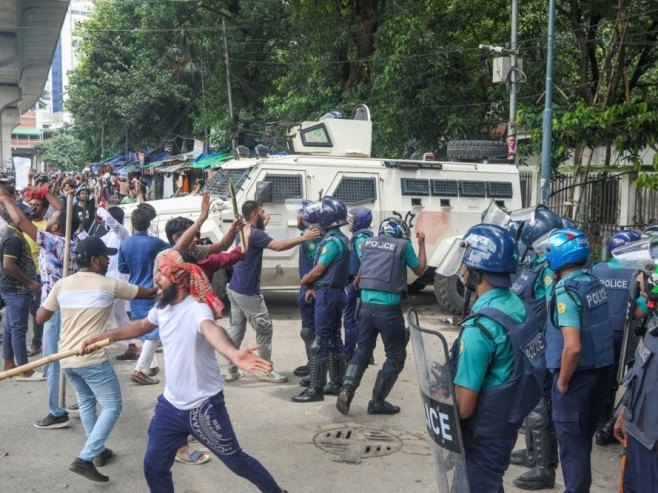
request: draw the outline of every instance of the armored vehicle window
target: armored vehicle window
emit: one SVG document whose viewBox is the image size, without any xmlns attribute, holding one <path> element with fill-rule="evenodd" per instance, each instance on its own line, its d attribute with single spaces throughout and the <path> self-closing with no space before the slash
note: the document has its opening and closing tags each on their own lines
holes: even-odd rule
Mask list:
<svg viewBox="0 0 658 493">
<path fill-rule="evenodd" d="M 202 190 L 202 192 L 208 191 L 213 196 L 218 196 L 225 200 L 230 196 L 229 185 L 229 179 L 233 182 L 236 191 L 240 189 L 244 181 L 248 176 L 252 168 L 243 168 L 241 169 L 222 169 L 216 173 L 213 177 L 208 180 Z"/>
<path fill-rule="evenodd" d="M 298 174 L 293 175 L 283 174 L 271 174 L 267 173 L 263 181 L 268 181 L 272 183 L 272 202 L 277 203 L 285 202 L 286 199 L 295 198 L 303 198 L 302 175 Z"/>
<path fill-rule="evenodd" d="M 301 131 L 301 139 L 304 146 L 315 147 L 331 147 L 333 146 L 324 124 L 320 123 L 303 129 Z"/>
<path fill-rule="evenodd" d="M 332 195 L 335 199 L 339 200 L 347 204 L 357 204 L 370 203 L 375 201 L 377 197 L 376 190 L 376 181 L 375 177 L 352 177 L 342 176 L 341 180 Z"/>
<path fill-rule="evenodd" d="M 459 181 L 460 189 L 460 196 L 467 197 L 486 197 L 486 182 L 482 181 Z"/>
<path fill-rule="evenodd" d="M 458 181 L 454 180 L 431 180 L 431 194 L 434 196 L 458 196 Z"/>
<path fill-rule="evenodd" d="M 430 189 L 429 180 L 415 179 L 405 178 L 401 178 L 401 191 L 402 195 L 413 195 L 430 196 Z"/>
<path fill-rule="evenodd" d="M 512 184 L 511 182 L 487 182 L 487 196 L 494 198 L 513 198 Z"/>
</svg>

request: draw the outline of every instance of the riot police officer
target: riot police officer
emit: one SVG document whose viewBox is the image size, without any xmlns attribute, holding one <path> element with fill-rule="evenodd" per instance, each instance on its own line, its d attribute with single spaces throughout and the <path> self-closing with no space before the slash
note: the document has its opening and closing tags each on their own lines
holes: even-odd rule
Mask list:
<svg viewBox="0 0 658 493">
<path fill-rule="evenodd" d="M 339 393 L 336 406 L 341 413 L 347 415 L 356 390 L 372 356 L 378 334 L 382 337 L 386 359 L 377 375 L 371 398 L 367 408 L 368 414 L 397 414 L 401 408 L 385 401 L 404 366 L 406 355 L 407 334 L 400 304 L 403 293 L 407 285 L 407 266 L 419 276 L 424 273 L 426 266 L 426 258 L 424 233 L 417 233 L 419 252 L 417 257 L 410 242 L 410 232 L 407 224 L 395 217 L 388 217 L 381 222 L 378 237 L 367 239 L 364 245 L 360 271 L 357 278 L 358 286 L 361 290 L 361 307 L 358 315 L 359 329 L 359 338 L 356 350 L 349 362 L 343 386 Z"/>
<path fill-rule="evenodd" d="M 616 379 L 625 327 L 626 327 L 627 310 L 632 284 L 636 282 L 634 269 L 625 268 L 612 257 L 609 261 L 596 263 L 592 268 L 592 272 L 602 283 L 606 289 L 609 312 L 609 320 L 612 327 L 615 359 L 614 363 L 610 368 L 608 390 L 599 417 L 599 423 L 595 436 L 595 441 L 598 445 L 605 446 L 613 441 L 612 426 L 606 426 L 612 417 L 616 394 L 618 387 Z M 608 241 L 608 252 L 612 252 L 616 248 L 641 239 L 641 234 L 635 231 L 630 230 L 616 232 Z"/>
<path fill-rule="evenodd" d="M 304 342 L 307 358 L 307 364 L 297 367 L 293 372 L 296 376 L 303 377 L 309 375 L 310 347 L 315 336 L 314 305 L 312 300 L 307 301 L 306 298 L 307 287 L 301 284 L 297 301 L 300 312 L 301 322 L 301 327 L 300 336 Z M 300 279 L 312 270 L 318 246 L 320 240 L 317 238 L 306 241 L 300 245 L 298 257 L 299 273 Z M 300 205 L 297 218 L 297 225 L 302 235 L 309 227 L 317 227 L 317 216 L 316 211 L 306 209 L 312 203 L 307 200 L 303 200 Z"/>
<path fill-rule="evenodd" d="M 502 478 L 509 465 L 511 453 L 524 418 L 540 399 L 545 371 L 543 331 L 539 320 L 511 290 L 511 276 L 517 269 L 519 255 L 515 239 L 504 229 L 498 225 L 482 224 L 471 228 L 463 237 L 458 274 L 465 287 L 478 295 L 470 316 L 463 321 L 459 336 L 452 347 L 450 357 L 453 368 L 455 397 L 461 423 L 467 474 L 472 493 L 502 491 Z M 445 273 L 443 264 L 436 270 Z M 455 258 L 449 251 L 447 258 Z"/>
<path fill-rule="evenodd" d="M 626 445 L 626 466 L 623 481 L 623 492 L 628 493 L 638 493 L 658 491 L 658 422 L 655 417 L 658 406 L 658 360 L 656 355 L 658 348 L 658 267 L 653 270 L 642 274 L 643 294 L 637 301 L 637 307 L 650 318 L 645 331 L 636 349 L 633 366 L 627 374 L 624 382 L 627 390 L 623 398 L 623 408 L 615 424 L 615 437 Z"/>
<path fill-rule="evenodd" d="M 544 255 L 537 255 L 532 249 L 532 244 L 542 236 L 554 229 L 563 227 L 561 218 L 544 206 L 537 206 L 532 219 L 525 222 L 520 229 L 519 239 L 526 253 L 527 262 L 521 265 L 517 274 L 513 278 L 512 290 L 523 302 L 528 309 L 534 312 L 540 324 L 540 329 L 544 332 L 547 316 L 547 307 L 554 285 L 553 274 Z M 527 417 L 524 423 L 526 448 L 512 452 L 511 464 L 528 466 L 532 468 L 515 480 L 514 485 L 520 489 L 535 490 L 553 487 L 555 482 L 555 470 L 557 466 L 557 444 L 551 423 L 550 406 L 551 408 L 550 391 L 553 376 L 547 372 L 545 378 L 545 386 L 542 399 Z"/>
<path fill-rule="evenodd" d="M 358 339 L 359 327 L 356 318 L 357 301 L 359 297 L 358 289 L 356 289 L 353 282 L 360 269 L 361 261 L 361 257 L 365 240 L 373 236 L 373 234 L 370 228 L 372 221 L 372 213 L 370 209 L 363 207 L 351 208 L 348 214 L 348 226 L 352 235 L 350 239 L 351 249 L 351 254 L 349 270 L 349 280 L 346 292 L 347 299 L 344 311 L 343 325 L 345 333 L 345 352 L 347 360 L 350 360 L 355 350 Z M 328 392 L 325 389 L 325 393 L 334 393 Z"/>
<path fill-rule="evenodd" d="M 610 368 L 614 361 L 614 350 L 605 287 L 591 273 L 583 268 L 588 261 L 589 245 L 585 235 L 580 229 L 557 229 L 535 242 L 535 250 L 545 252 L 549 266 L 555 273 L 558 279 L 551 299 L 546 334 L 546 365 L 553 373 L 552 401 L 553 421 L 559 446 L 560 460 L 567 493 L 588 492 L 591 484 L 591 458 L 592 440 L 597 426 L 599 410 L 605 396 Z"/>
<path fill-rule="evenodd" d="M 323 400 L 328 365 L 332 384 L 340 389 L 345 372 L 345 358 L 341 332 L 342 311 L 345 304 L 345 289 L 348 280 L 350 255 L 348 239 L 339 228 L 347 223 L 347 210 L 343 203 L 330 197 L 325 197 L 316 211 L 318 225 L 324 233 L 320 242 L 312 270 L 301 279 L 300 283 L 308 288 L 305 297 L 307 302 L 315 298 L 315 337 L 310 348 L 310 386 L 299 395 L 292 398 L 293 402 L 310 402 Z"/>
</svg>

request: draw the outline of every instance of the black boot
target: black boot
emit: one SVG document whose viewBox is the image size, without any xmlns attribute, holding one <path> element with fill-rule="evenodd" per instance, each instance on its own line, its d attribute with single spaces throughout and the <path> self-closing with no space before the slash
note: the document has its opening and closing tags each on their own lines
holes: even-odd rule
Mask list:
<svg viewBox="0 0 658 493">
<path fill-rule="evenodd" d="M 607 422 L 596 431 L 595 436 L 595 441 L 597 445 L 602 446 L 606 446 L 617 441 L 614 437 L 614 426 L 623 404 L 623 400 L 621 400 L 615 407 L 612 413 Z"/>
<path fill-rule="evenodd" d="M 301 378 L 299 382 L 299 385 L 303 387 L 307 387 L 307 389 L 310 385 L 310 371 L 309 374 Z"/>
<path fill-rule="evenodd" d="M 293 371 L 294 376 L 303 377 L 308 376 L 310 372 L 308 365 L 308 364 L 297 367 Z"/>
<path fill-rule="evenodd" d="M 551 432 L 550 425 L 550 403 L 543 398 L 534 410 L 528 416 L 530 430 L 525 431 L 527 432 L 531 430 L 533 441 L 533 448 L 535 459 L 535 466 L 515 480 L 513 484 L 520 489 L 529 490 L 552 489 L 555 484 L 555 470 L 557 466 L 557 445 L 554 433 Z"/>
<path fill-rule="evenodd" d="M 533 445 L 532 429 L 530 429 L 529 418 L 525 417 L 521 430 L 523 430 L 525 439 L 526 447 L 523 449 L 516 450 L 511 453 L 511 464 L 530 468 L 535 466 L 535 459 Z"/>
<path fill-rule="evenodd" d="M 350 363 L 347 367 L 343 385 L 339 392 L 336 404 L 336 408 L 344 415 L 348 415 L 350 406 L 356 390 L 359 385 L 364 372 L 366 368 L 356 364 Z"/>
<path fill-rule="evenodd" d="M 369 401 L 367 410 L 368 414 L 396 414 L 400 412 L 400 407 L 391 404 L 385 400 L 392 389 L 398 377 L 398 374 L 385 374 L 381 369 L 378 373 L 375 384 L 373 388 L 372 400 Z"/>
<path fill-rule="evenodd" d="M 310 372 L 310 386 L 297 396 L 292 397 L 292 402 L 308 402 L 323 401 L 324 399 L 323 389 L 326 383 L 326 376 L 327 372 L 328 358 L 319 358 L 317 354 L 313 354 L 311 359 Z"/>
<path fill-rule="evenodd" d="M 344 354 L 338 354 L 331 351 L 329 359 L 329 372 L 330 380 L 324 387 L 324 395 L 338 395 L 342 385 L 346 369 L 346 359 Z"/>
</svg>

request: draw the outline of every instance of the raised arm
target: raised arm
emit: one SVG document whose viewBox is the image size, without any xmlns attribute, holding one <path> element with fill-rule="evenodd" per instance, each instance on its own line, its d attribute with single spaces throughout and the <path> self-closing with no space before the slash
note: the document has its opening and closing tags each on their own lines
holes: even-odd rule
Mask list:
<svg viewBox="0 0 658 493">
<path fill-rule="evenodd" d="M 266 248 L 276 251 L 283 251 L 288 250 L 294 247 L 307 241 L 315 239 L 321 235 L 320 231 L 314 228 L 309 228 L 303 235 L 298 237 L 285 240 L 273 240 L 268 243 Z"/>
<path fill-rule="evenodd" d="M 241 369 L 253 373 L 266 373 L 272 370 L 272 366 L 271 362 L 260 358 L 251 352 L 261 347 L 257 345 L 237 349 L 224 329 L 211 320 L 206 320 L 201 323 L 200 332 L 204 337 L 215 349 Z"/>
<path fill-rule="evenodd" d="M 13 197 L 2 187 L 0 187 L 0 203 L 2 203 L 10 216 L 13 223 L 17 226 L 26 234 L 36 242 L 37 228 L 18 207 Z"/>
</svg>

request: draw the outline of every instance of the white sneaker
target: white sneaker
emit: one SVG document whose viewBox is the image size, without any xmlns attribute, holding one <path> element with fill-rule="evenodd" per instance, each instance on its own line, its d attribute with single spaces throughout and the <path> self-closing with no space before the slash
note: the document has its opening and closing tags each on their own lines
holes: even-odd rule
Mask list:
<svg viewBox="0 0 658 493">
<path fill-rule="evenodd" d="M 287 377 L 273 370 L 267 373 L 261 373 L 256 375 L 259 380 L 274 383 L 283 383 L 288 381 Z"/>
<path fill-rule="evenodd" d="M 239 370 L 235 372 L 230 372 L 230 371 L 223 375 L 225 381 L 229 382 L 234 381 L 244 376 L 246 374 L 242 371 Z"/>
</svg>

